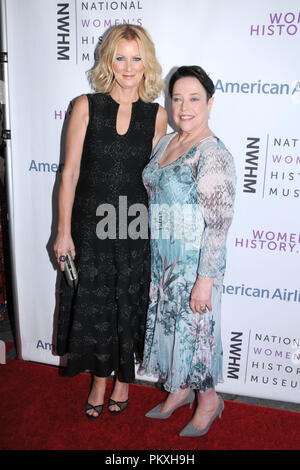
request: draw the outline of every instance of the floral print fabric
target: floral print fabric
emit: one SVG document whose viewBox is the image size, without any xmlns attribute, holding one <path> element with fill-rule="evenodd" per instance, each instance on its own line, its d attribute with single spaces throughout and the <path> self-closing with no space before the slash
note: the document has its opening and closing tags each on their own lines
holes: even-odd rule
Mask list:
<svg viewBox="0 0 300 470">
<path fill-rule="evenodd" d="M 222 283 L 226 262 L 226 236 L 232 220 L 235 189 L 235 172 L 233 158 L 220 140 L 214 136 L 204 139 L 175 161 L 164 167 L 160 167 L 160 159 L 175 133 L 162 138 L 154 150 L 150 161 L 143 173 L 143 180 L 149 196 L 149 222 L 151 234 L 151 282 L 143 365 L 144 373 L 153 375 L 163 382 L 166 390 L 170 392 L 176 392 L 183 387 L 198 389 L 203 392 L 214 387 L 222 378 L 221 303 Z M 191 292 L 198 274 L 214 278 L 212 294 L 212 311 L 205 314 L 193 313 L 189 306 Z"/>
</svg>

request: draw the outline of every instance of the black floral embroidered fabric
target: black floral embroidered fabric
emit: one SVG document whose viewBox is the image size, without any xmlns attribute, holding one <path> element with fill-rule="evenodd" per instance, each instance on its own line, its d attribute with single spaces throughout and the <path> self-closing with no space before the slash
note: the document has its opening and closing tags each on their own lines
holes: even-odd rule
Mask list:
<svg viewBox="0 0 300 470">
<path fill-rule="evenodd" d="M 57 331 L 57 353 L 61 356 L 68 352 L 67 375 L 72 376 L 88 369 L 100 377 L 105 377 L 116 371 L 123 382 L 131 382 L 135 379 L 134 356 L 142 359 L 150 277 L 150 252 L 148 239 L 133 239 L 128 236 L 125 240 L 119 229 L 119 197 L 122 196 L 128 207 L 137 203 L 147 205 L 147 194 L 142 181 L 142 172 L 151 154 L 158 104 L 145 103 L 140 99 L 132 105 L 131 121 L 127 132 L 123 136 L 117 133 L 116 122 L 119 105 L 108 95 L 98 93 L 88 95 L 90 117 L 84 143 L 79 180 L 77 185 L 73 207 L 71 229 L 76 252 L 75 262 L 79 272 L 79 282 L 75 295 L 62 277 L 60 287 L 60 300 Z M 116 238 L 100 239 L 96 232 L 97 225 L 107 214 L 102 211 L 103 217 L 97 215 L 97 209 L 102 203 L 114 206 L 116 214 Z M 127 227 L 135 216 L 127 216 Z"/>
</svg>

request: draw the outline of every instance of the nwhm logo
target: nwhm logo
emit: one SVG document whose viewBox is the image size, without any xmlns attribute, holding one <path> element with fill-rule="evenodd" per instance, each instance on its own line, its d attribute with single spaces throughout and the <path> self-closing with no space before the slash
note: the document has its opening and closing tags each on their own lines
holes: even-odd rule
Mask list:
<svg viewBox="0 0 300 470">
<path fill-rule="evenodd" d="M 58 3 L 57 6 L 57 60 L 70 60 L 70 2 L 65 2 L 63 3 Z"/>
<path fill-rule="evenodd" d="M 229 358 L 227 373 L 227 378 L 234 379 L 239 379 L 239 375 L 241 364 L 240 366 L 241 360 L 242 340 L 243 332 L 231 332 L 231 338 L 229 354 Z"/>
<path fill-rule="evenodd" d="M 244 183 L 243 192 L 252 193 L 256 193 L 257 177 L 258 168 L 259 150 L 259 146 L 260 138 L 254 138 L 248 137 L 247 140 L 246 155 L 245 164 Z"/>
</svg>

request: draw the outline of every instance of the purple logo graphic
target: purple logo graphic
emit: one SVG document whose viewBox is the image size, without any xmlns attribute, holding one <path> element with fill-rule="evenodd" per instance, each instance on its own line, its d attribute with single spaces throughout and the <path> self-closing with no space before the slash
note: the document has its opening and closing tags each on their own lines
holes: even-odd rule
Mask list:
<svg viewBox="0 0 300 470">
<path fill-rule="evenodd" d="M 264 250 L 276 252 L 289 253 L 297 254 L 300 250 L 300 234 L 293 233 L 268 231 L 263 230 L 253 229 L 252 232 L 252 236 L 248 238 L 240 237 L 242 238 L 236 237 L 235 240 L 235 248 L 243 248 L 260 250 Z"/>
<path fill-rule="evenodd" d="M 258 384 L 262 384 L 271 387 L 283 387 L 286 389 L 299 389 L 300 385 L 299 379 L 300 369 L 297 365 L 300 359 L 299 350 L 300 342 L 299 338 L 278 335 L 267 333 L 256 332 L 250 340 L 248 363 L 249 378 L 251 383 Z"/>
<path fill-rule="evenodd" d="M 300 160 L 299 148 L 300 150 L 299 138 L 272 136 L 267 135 L 267 140 L 265 156 L 265 168 L 263 192 L 264 197 L 281 198 L 297 200 L 300 196 L 300 174 L 299 170 Z"/>
<path fill-rule="evenodd" d="M 133 0 L 129 1 L 102 1 L 98 2 L 86 1 L 81 1 L 78 11 L 77 34 L 77 50 L 76 52 L 77 62 L 90 62 L 94 60 L 94 51 L 96 46 L 101 43 L 104 33 L 107 29 L 120 24 L 133 24 L 142 26 L 143 22 L 141 16 L 143 5 L 141 0 Z"/>
<path fill-rule="evenodd" d="M 250 25 L 250 36 L 255 37 L 259 37 L 263 36 L 274 37 L 283 36 L 292 37 L 296 35 L 299 30 L 300 16 L 300 12 L 277 12 L 273 13 L 270 13 L 266 24 L 254 24 Z"/>
</svg>

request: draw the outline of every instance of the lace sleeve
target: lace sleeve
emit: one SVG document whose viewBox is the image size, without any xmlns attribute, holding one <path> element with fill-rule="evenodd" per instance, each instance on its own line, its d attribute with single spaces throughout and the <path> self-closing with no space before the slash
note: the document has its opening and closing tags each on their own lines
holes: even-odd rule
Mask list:
<svg viewBox="0 0 300 470">
<path fill-rule="evenodd" d="M 227 233 L 232 221 L 235 192 L 236 179 L 234 163 L 231 154 L 225 149 L 216 149 L 205 152 L 200 159 L 197 177 L 197 199 L 205 221 L 205 227 L 202 238 L 197 274 L 206 277 L 216 277 L 219 272 L 224 273 L 226 264 L 226 243 Z"/>
</svg>

